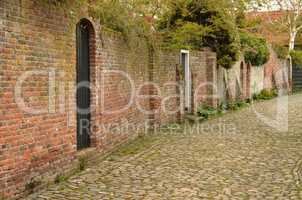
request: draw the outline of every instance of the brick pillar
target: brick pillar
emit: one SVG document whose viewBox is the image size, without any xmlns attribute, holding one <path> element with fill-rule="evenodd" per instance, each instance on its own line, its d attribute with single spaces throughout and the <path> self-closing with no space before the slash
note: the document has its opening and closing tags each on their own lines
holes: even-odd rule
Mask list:
<svg viewBox="0 0 302 200">
<path fill-rule="evenodd" d="M 251 98 L 251 64 L 247 64 L 246 77 L 246 98 Z"/>
<path fill-rule="evenodd" d="M 218 89 L 217 72 L 217 61 L 216 54 L 209 52 L 207 52 L 206 57 L 206 71 L 207 87 L 206 91 L 207 93 L 207 97 L 206 101 L 208 105 L 215 107 L 219 106 L 218 105 L 218 101 L 217 97 L 218 93 Z"/>
</svg>

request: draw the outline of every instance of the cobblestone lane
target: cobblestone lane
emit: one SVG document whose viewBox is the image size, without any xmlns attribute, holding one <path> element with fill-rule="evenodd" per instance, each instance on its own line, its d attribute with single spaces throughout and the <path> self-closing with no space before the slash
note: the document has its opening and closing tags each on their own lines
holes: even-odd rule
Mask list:
<svg viewBox="0 0 302 200">
<path fill-rule="evenodd" d="M 144 148 L 126 147 L 113 155 L 64 182 L 50 187 L 48 190 L 30 197 L 29 199 L 73 200 L 82 199 L 100 200 L 115 199 L 141 199 L 164 200 L 177 199 L 181 200 L 208 199 L 256 199 L 260 200 L 267 199 L 302 199 L 302 95 L 289 96 L 289 130 L 285 132 L 280 132 L 276 129 L 269 126 L 255 114 L 255 110 L 268 116 L 274 116 L 277 100 L 256 103 L 255 109 L 249 108 L 236 112 L 227 114 L 220 118 L 212 120 L 202 124 L 205 129 L 213 128 L 202 133 L 195 130 L 194 134 L 182 134 L 186 131 L 179 132 L 175 131 L 175 134 L 158 135 L 142 139 Z M 286 123 L 281 127 L 286 129 Z M 283 109 L 282 113 L 286 113 Z"/>
</svg>

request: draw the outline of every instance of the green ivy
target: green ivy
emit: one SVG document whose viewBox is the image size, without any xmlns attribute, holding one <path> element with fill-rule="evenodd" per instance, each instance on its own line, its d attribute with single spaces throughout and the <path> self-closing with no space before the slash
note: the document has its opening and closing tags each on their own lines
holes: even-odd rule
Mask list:
<svg viewBox="0 0 302 200">
<path fill-rule="evenodd" d="M 245 32 L 241 32 L 240 35 L 240 37 L 242 48 L 244 52 L 244 56 L 245 60 L 247 63 L 251 63 L 254 66 L 260 66 L 264 64 L 268 61 L 270 56 L 270 52 L 266 41 L 264 38 L 254 36 L 250 34 Z"/>
</svg>

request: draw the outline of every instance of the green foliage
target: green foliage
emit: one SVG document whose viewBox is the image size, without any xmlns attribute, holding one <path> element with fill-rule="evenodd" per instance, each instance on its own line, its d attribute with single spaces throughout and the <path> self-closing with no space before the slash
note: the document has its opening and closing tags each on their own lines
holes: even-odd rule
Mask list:
<svg viewBox="0 0 302 200">
<path fill-rule="evenodd" d="M 117 0 L 98 0 L 94 1 L 80 0 L 74 2 L 71 0 L 40 0 L 49 4 L 68 7 L 72 5 L 71 10 L 75 5 L 79 8 L 88 8 L 90 16 L 99 20 L 101 25 L 107 28 L 121 33 L 130 46 L 135 47 L 139 44 L 142 38 L 145 38 L 149 46 L 153 49 L 161 43 L 161 39 L 160 35 L 164 37 L 165 46 L 175 49 L 195 49 L 199 50 L 204 47 L 209 47 L 217 53 L 217 64 L 229 69 L 238 59 L 240 54 L 241 47 L 238 27 L 243 28 L 247 26 L 245 18 L 245 10 L 249 0 L 236 0 L 232 1 L 226 0 L 166 0 L 162 1 L 156 0 L 135 0 L 131 1 Z M 253 47 L 250 49 L 257 49 L 258 53 L 254 53 L 254 50 L 247 51 L 247 59 L 251 59 L 256 64 L 263 63 L 265 59 L 265 49 L 262 40 L 254 39 L 247 45 Z M 159 30 L 162 34 L 158 34 L 155 30 Z M 69 13 L 75 13 L 72 9 Z"/>
<path fill-rule="evenodd" d="M 293 64 L 295 67 L 299 67 L 302 68 L 302 51 L 300 50 L 293 50 L 295 51 L 291 51 L 290 54 L 290 55 L 292 59 Z"/>
<path fill-rule="evenodd" d="M 57 175 L 55 178 L 54 183 L 57 184 L 64 182 L 68 180 L 68 177 L 67 177 L 63 175 Z"/>
<path fill-rule="evenodd" d="M 276 44 L 273 44 L 273 48 L 277 55 L 279 59 L 286 59 L 288 57 L 289 53 L 288 48 L 284 46 Z"/>
<path fill-rule="evenodd" d="M 149 23 L 146 19 L 146 14 L 144 9 L 140 9 L 140 4 L 136 4 L 135 2 L 131 3 L 127 1 L 117 0 L 99 0 L 94 3 L 90 5 L 90 15 L 97 19 L 99 19 L 101 24 L 107 28 L 121 33 L 128 42 L 133 41 L 137 43 L 138 39 L 144 38 L 151 42 L 149 44 L 153 44 L 155 39 L 155 35 L 153 30 L 152 23 Z"/>
<path fill-rule="evenodd" d="M 204 43 L 215 51 L 216 51 L 218 60 L 217 59 L 217 63 L 223 67 L 228 68 L 232 67 L 233 64 L 238 60 L 240 53 L 240 41 L 237 28 L 231 19 L 226 18 L 222 14 L 222 16 L 214 19 L 213 24 L 213 29 L 204 39 Z"/>
<path fill-rule="evenodd" d="M 196 23 L 188 22 L 183 22 L 182 24 L 178 25 L 178 27 L 173 32 L 169 32 L 167 33 L 168 37 L 166 39 L 167 44 L 165 45 L 169 47 L 169 48 L 178 49 L 201 49 L 203 45 L 203 36 L 205 35 L 205 31 L 206 29 L 202 26 Z"/>
<path fill-rule="evenodd" d="M 259 94 L 254 94 L 253 97 L 254 100 L 267 100 L 272 99 L 278 96 L 278 91 L 275 89 L 271 90 L 267 89 L 262 90 Z"/>
<path fill-rule="evenodd" d="M 235 22 L 236 21 L 233 15 L 227 10 L 229 1 L 221 0 L 217 1 L 209 0 L 197 1 L 199 0 L 178 0 L 171 3 L 168 10 L 160 20 L 158 26 L 158 30 L 168 33 L 165 38 L 168 44 L 170 42 L 175 46 L 185 46 L 189 49 L 199 49 L 202 47 L 211 47 L 217 54 L 218 60 L 218 64 L 226 68 L 230 68 L 239 57 L 240 47 L 240 42 L 237 28 Z M 186 33 L 183 28 L 188 28 L 188 26 L 193 38 L 188 38 L 188 36 L 180 33 Z M 198 33 L 191 33 L 198 30 Z M 178 45 L 174 45 L 176 41 Z"/>
<path fill-rule="evenodd" d="M 227 105 L 227 110 L 234 110 L 232 111 L 240 110 L 240 109 L 245 107 L 249 105 L 248 104 L 246 101 L 239 100 L 241 101 L 229 102 Z"/>
<path fill-rule="evenodd" d="M 197 110 L 197 114 L 202 117 L 206 119 L 210 118 L 212 116 L 216 116 L 216 115 L 225 113 L 228 111 L 235 111 L 248 106 L 249 104 L 249 102 L 241 100 L 237 101 L 231 102 L 225 102 L 220 104 L 218 108 L 214 108 L 210 106 L 206 105 L 204 105 L 200 106 Z"/>
<path fill-rule="evenodd" d="M 130 30 L 133 22 L 133 18 L 129 15 L 128 9 L 121 4 L 120 1 L 103 0 L 98 3 L 92 6 L 90 10 L 92 16 L 100 20 L 100 23 L 110 29 L 127 34 Z"/>
<path fill-rule="evenodd" d="M 245 60 L 247 63 L 251 63 L 254 66 L 260 66 L 266 63 L 269 59 L 270 54 L 268 46 L 266 40 L 263 38 L 257 37 L 245 32 L 241 32 L 240 35 L 241 44 L 244 52 L 244 56 Z"/>
<path fill-rule="evenodd" d="M 202 106 L 198 108 L 197 113 L 200 116 L 206 119 L 207 119 L 211 116 L 213 116 L 217 114 L 218 113 L 217 109 L 214 108 L 210 106 L 206 105 L 202 105 Z"/>
</svg>

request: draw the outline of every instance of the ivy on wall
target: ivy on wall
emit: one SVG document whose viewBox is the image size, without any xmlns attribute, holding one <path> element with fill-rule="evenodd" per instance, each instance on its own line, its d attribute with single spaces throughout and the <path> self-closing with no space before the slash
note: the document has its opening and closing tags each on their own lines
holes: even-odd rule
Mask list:
<svg viewBox="0 0 302 200">
<path fill-rule="evenodd" d="M 149 0 L 150 1 L 135 1 L 109 0 L 97 0 L 93 1 L 85 0 L 41 0 L 48 4 L 63 8 L 75 18 L 74 15 L 76 9 L 87 8 L 89 15 L 95 19 L 100 21 L 100 24 L 108 29 L 121 33 L 129 45 L 134 48 L 140 42 L 142 38 L 147 42 L 147 46 L 152 49 L 162 48 L 199 50 L 205 47 L 209 47 L 217 53 L 217 64 L 228 69 L 239 59 L 239 55 L 244 52 L 245 60 L 255 66 L 262 65 L 268 61 L 269 57 L 269 50 L 265 39 L 240 31 L 246 27 L 245 23 L 244 12 L 235 13 L 239 9 L 234 9 L 234 13 L 229 12 L 232 8 L 228 0 L 206 0 L 202 1 L 196 0 L 178 0 L 162 2 Z M 154 2 L 163 4 L 164 10 L 159 7 L 163 5 L 154 4 Z"/>
</svg>

